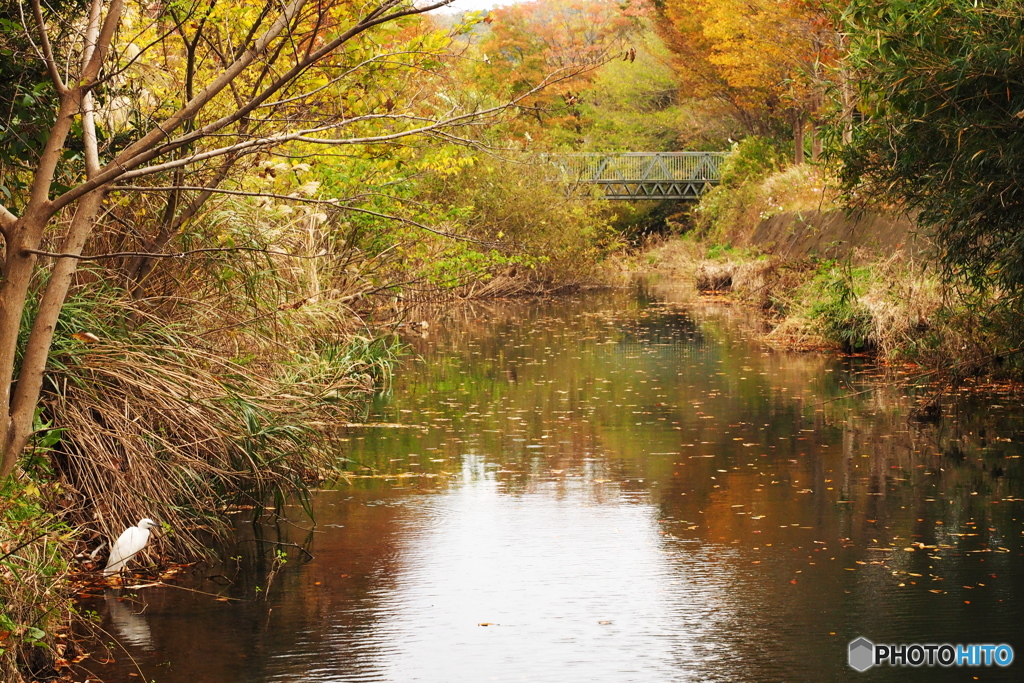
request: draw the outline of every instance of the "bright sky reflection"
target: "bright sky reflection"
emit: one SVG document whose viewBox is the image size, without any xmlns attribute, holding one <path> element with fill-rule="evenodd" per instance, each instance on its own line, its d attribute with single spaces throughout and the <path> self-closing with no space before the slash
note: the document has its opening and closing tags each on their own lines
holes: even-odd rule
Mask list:
<svg viewBox="0 0 1024 683">
<path fill-rule="evenodd" d="M 434 517 L 425 523 L 422 515 L 407 517 L 400 536 L 401 568 L 394 589 L 382 597 L 380 613 L 385 616 L 372 636 L 390 644 L 384 679 L 394 681 L 557 681 L 580 680 L 611 682 L 689 680 L 679 665 L 701 661 L 702 636 L 721 624 L 723 574 L 704 567 L 697 578 L 673 567 L 673 551 L 663 545 L 655 507 L 604 485 L 577 479 L 563 482 L 547 481 L 524 495 L 506 495 L 479 458 L 468 456 L 464 461 L 464 483 L 445 495 L 430 497 L 423 513 Z"/>
</svg>

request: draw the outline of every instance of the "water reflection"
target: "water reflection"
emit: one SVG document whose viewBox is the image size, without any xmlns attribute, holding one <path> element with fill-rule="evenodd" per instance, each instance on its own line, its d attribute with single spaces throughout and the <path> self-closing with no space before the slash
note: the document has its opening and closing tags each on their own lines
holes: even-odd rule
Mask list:
<svg viewBox="0 0 1024 683">
<path fill-rule="evenodd" d="M 382 636 L 395 644 L 390 655 L 387 680 L 489 680 L 562 680 L 573 669 L 589 680 L 626 681 L 665 680 L 684 662 L 691 661 L 702 637 L 718 620 L 724 578 L 708 571 L 701 582 L 679 580 L 663 545 L 655 508 L 614 490 L 582 479 L 565 484 L 547 481 L 518 496 L 503 495 L 501 483 L 486 473 L 487 462 L 468 456 L 463 464 L 468 481 L 440 501 L 442 523 L 425 527 L 410 519 L 397 583 L 381 603 L 387 617 L 379 626 Z M 676 614 L 687 614 L 687 628 L 681 628 Z"/>
<path fill-rule="evenodd" d="M 750 341 L 758 320 L 742 309 L 693 303 L 676 288 L 642 288 L 551 302 L 535 301 L 462 308 L 431 323 L 429 337 L 411 339 L 422 359 L 363 416 L 363 421 L 407 426 L 349 430 L 344 458 L 359 478 L 317 496 L 310 563 L 290 546 L 266 544 L 261 537 L 303 544 L 309 535 L 299 512 L 277 529 L 242 528 L 243 566 L 223 589 L 208 580 L 196 586 L 239 599 L 229 603 L 179 591 L 145 591 L 153 652 L 133 651 L 144 667 L 167 663 L 151 676 L 163 681 L 563 681 L 816 680 L 849 678 L 845 644 L 861 635 L 878 642 L 1009 642 L 1024 656 L 1018 633 L 1022 603 L 1020 442 L 1024 433 L 1019 401 L 1007 387 L 946 398 L 944 418 L 934 426 L 907 422 L 916 389 L 894 389 L 889 379 L 910 376 L 912 369 L 894 369 L 882 380 L 864 361 L 773 351 Z M 964 671 L 873 670 L 871 679 L 962 678 Z M 985 671 L 982 679 L 1014 680 L 1013 671 Z M 102 672 L 110 682 L 128 674 L 118 664 Z M 290 553 L 284 567 L 274 565 L 274 549 Z"/>
<path fill-rule="evenodd" d="M 104 593 L 104 603 L 108 615 L 114 627 L 114 632 L 123 643 L 147 650 L 153 650 L 151 632 L 145 616 L 141 613 L 133 610 L 132 600 L 127 603 L 115 596 L 113 591 L 109 590 Z"/>
</svg>

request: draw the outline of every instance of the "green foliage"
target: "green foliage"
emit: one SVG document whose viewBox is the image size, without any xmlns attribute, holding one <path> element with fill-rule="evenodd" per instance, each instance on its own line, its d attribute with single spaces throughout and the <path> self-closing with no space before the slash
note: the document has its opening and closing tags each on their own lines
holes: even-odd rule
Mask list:
<svg viewBox="0 0 1024 683">
<path fill-rule="evenodd" d="M 574 115 L 559 127 L 549 127 L 553 146 L 569 146 L 574 151 L 669 151 L 681 149 L 718 151 L 725 148 L 727 135 L 718 129 L 719 117 L 707 113 L 701 103 L 683 99 L 676 71 L 670 66 L 671 56 L 661 40 L 650 27 L 643 23 L 632 43 L 635 50 L 635 60 L 614 59 L 598 70 L 593 82 L 569 97 L 565 108 Z"/>
<path fill-rule="evenodd" d="M 874 320 L 870 310 L 861 303 L 855 284 L 857 279 L 866 275 L 866 271 L 852 269 L 848 264 L 843 266 L 833 262 L 826 262 L 817 272 L 816 276 L 804 287 L 804 299 L 809 305 L 808 315 L 818 332 L 826 339 L 841 346 L 846 352 L 863 352 L 872 350 L 875 346 L 874 335 Z"/>
<path fill-rule="evenodd" d="M 749 136 L 734 144 L 730 153 L 723 161 L 721 167 L 721 184 L 726 187 L 737 187 L 743 184 L 759 181 L 785 167 L 788 161 L 788 157 L 773 140 L 759 136 Z"/>
<path fill-rule="evenodd" d="M 721 183 L 704 194 L 694 210 L 695 221 L 699 232 L 714 239 L 726 240 L 728 232 L 743 231 L 753 228 L 760 215 L 752 216 L 750 210 L 763 204 L 764 194 L 760 183 L 767 177 L 785 167 L 787 158 L 773 141 L 759 136 L 750 136 L 732 146 L 734 147 L 721 164 Z"/>
<path fill-rule="evenodd" d="M 527 281 L 566 284 L 583 281 L 594 273 L 600 260 L 622 243 L 612 226 L 612 207 L 585 197 L 566 195 L 560 186 L 546 181 L 543 170 L 531 165 L 484 158 L 477 163 L 430 185 L 430 196 L 439 204 L 448 204 L 454 198 L 468 234 L 492 247 L 475 246 L 471 243 L 448 246 L 446 253 L 459 256 L 461 267 L 476 267 L 479 274 L 517 273 Z"/>
<path fill-rule="evenodd" d="M 69 569 L 67 547 L 70 529 L 56 516 L 46 512 L 50 505 L 49 499 L 60 492 L 56 485 L 9 477 L 0 483 L 0 677 L 4 680 L 22 680 L 18 672 L 41 675 L 51 663 L 51 649 L 56 631 L 61 628 L 71 609 L 70 598 L 62 584 Z"/>
<path fill-rule="evenodd" d="M 707 260 L 721 260 L 725 259 L 748 260 L 755 260 L 764 257 L 754 249 L 742 247 L 737 247 L 729 244 L 715 243 L 708 243 L 704 258 Z"/>
<path fill-rule="evenodd" d="M 980 3 L 973 0 L 928 0 L 921 2 L 858 0 L 849 4 L 841 18 L 849 41 L 848 63 L 860 92 L 860 107 L 864 122 L 854 126 L 852 143 L 837 146 L 832 158 L 840 163 L 845 189 L 856 198 L 894 203 L 919 212 L 918 221 L 935 235 L 947 276 L 961 278 L 978 288 L 997 287 L 1016 307 L 1024 304 L 1024 188 L 1019 180 L 1024 174 L 1024 82 L 1019 78 L 1024 54 L 1020 37 L 1024 31 L 1024 4 L 1019 0 L 1002 0 Z M 845 122 L 839 121 L 836 138 Z"/>
<path fill-rule="evenodd" d="M 823 211 L 836 208 L 834 192 L 829 186 L 819 167 L 809 165 L 791 166 L 762 177 L 752 167 L 757 164 L 743 164 L 757 180 L 720 185 L 705 193 L 693 211 L 697 231 L 713 241 L 744 243 L 760 222 L 783 212 Z"/>
</svg>

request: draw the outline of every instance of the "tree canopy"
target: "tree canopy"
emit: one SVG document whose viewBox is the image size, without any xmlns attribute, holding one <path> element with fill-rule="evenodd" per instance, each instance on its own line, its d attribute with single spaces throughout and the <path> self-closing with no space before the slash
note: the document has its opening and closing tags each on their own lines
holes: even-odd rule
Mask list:
<svg viewBox="0 0 1024 683">
<path fill-rule="evenodd" d="M 1024 4 L 1018 0 L 929 0 L 918 2 L 854 0 L 841 16 L 849 41 L 848 63 L 857 87 L 863 121 L 853 128 L 852 142 L 839 148 L 836 157 L 848 193 L 864 198 L 879 198 L 918 213 L 918 221 L 933 233 L 948 275 L 964 277 L 978 287 L 997 286 L 1020 306 L 1024 300 L 1024 83 L 1020 77 L 1024 59 Z"/>
<path fill-rule="evenodd" d="M 724 104 L 731 115 L 742 124 L 748 134 L 771 135 L 793 129 L 799 139 L 807 115 L 815 116 L 823 103 L 831 75 L 828 68 L 838 57 L 837 38 L 830 18 L 821 3 L 802 0 L 661 0 L 657 3 L 660 30 L 676 56 L 675 64 L 685 92 L 691 96 L 716 99 Z"/>
</svg>

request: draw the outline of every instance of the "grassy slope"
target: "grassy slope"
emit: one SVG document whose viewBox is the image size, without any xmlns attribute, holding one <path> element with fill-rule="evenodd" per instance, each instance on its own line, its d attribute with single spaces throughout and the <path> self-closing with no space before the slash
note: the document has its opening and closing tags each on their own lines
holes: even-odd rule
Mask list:
<svg viewBox="0 0 1024 683">
<path fill-rule="evenodd" d="M 773 325 L 766 338 L 770 343 L 794 346 L 835 348 L 846 352 L 869 352 L 885 362 L 911 362 L 951 371 L 952 375 L 993 374 L 1020 377 L 1024 372 L 1024 361 L 1017 352 L 1022 340 L 1020 314 L 1003 306 L 997 293 L 972 292 L 942 278 L 924 253 L 908 248 L 879 250 L 853 249 L 836 258 L 809 256 L 786 258 L 773 255 L 751 238 L 761 221 L 783 212 L 841 210 L 820 172 L 809 166 L 785 169 L 716 189 L 695 208 L 697 230 L 653 248 L 645 257 L 649 264 L 671 273 L 695 278 L 699 289 L 728 288 L 734 297 L 761 308 Z"/>
</svg>

